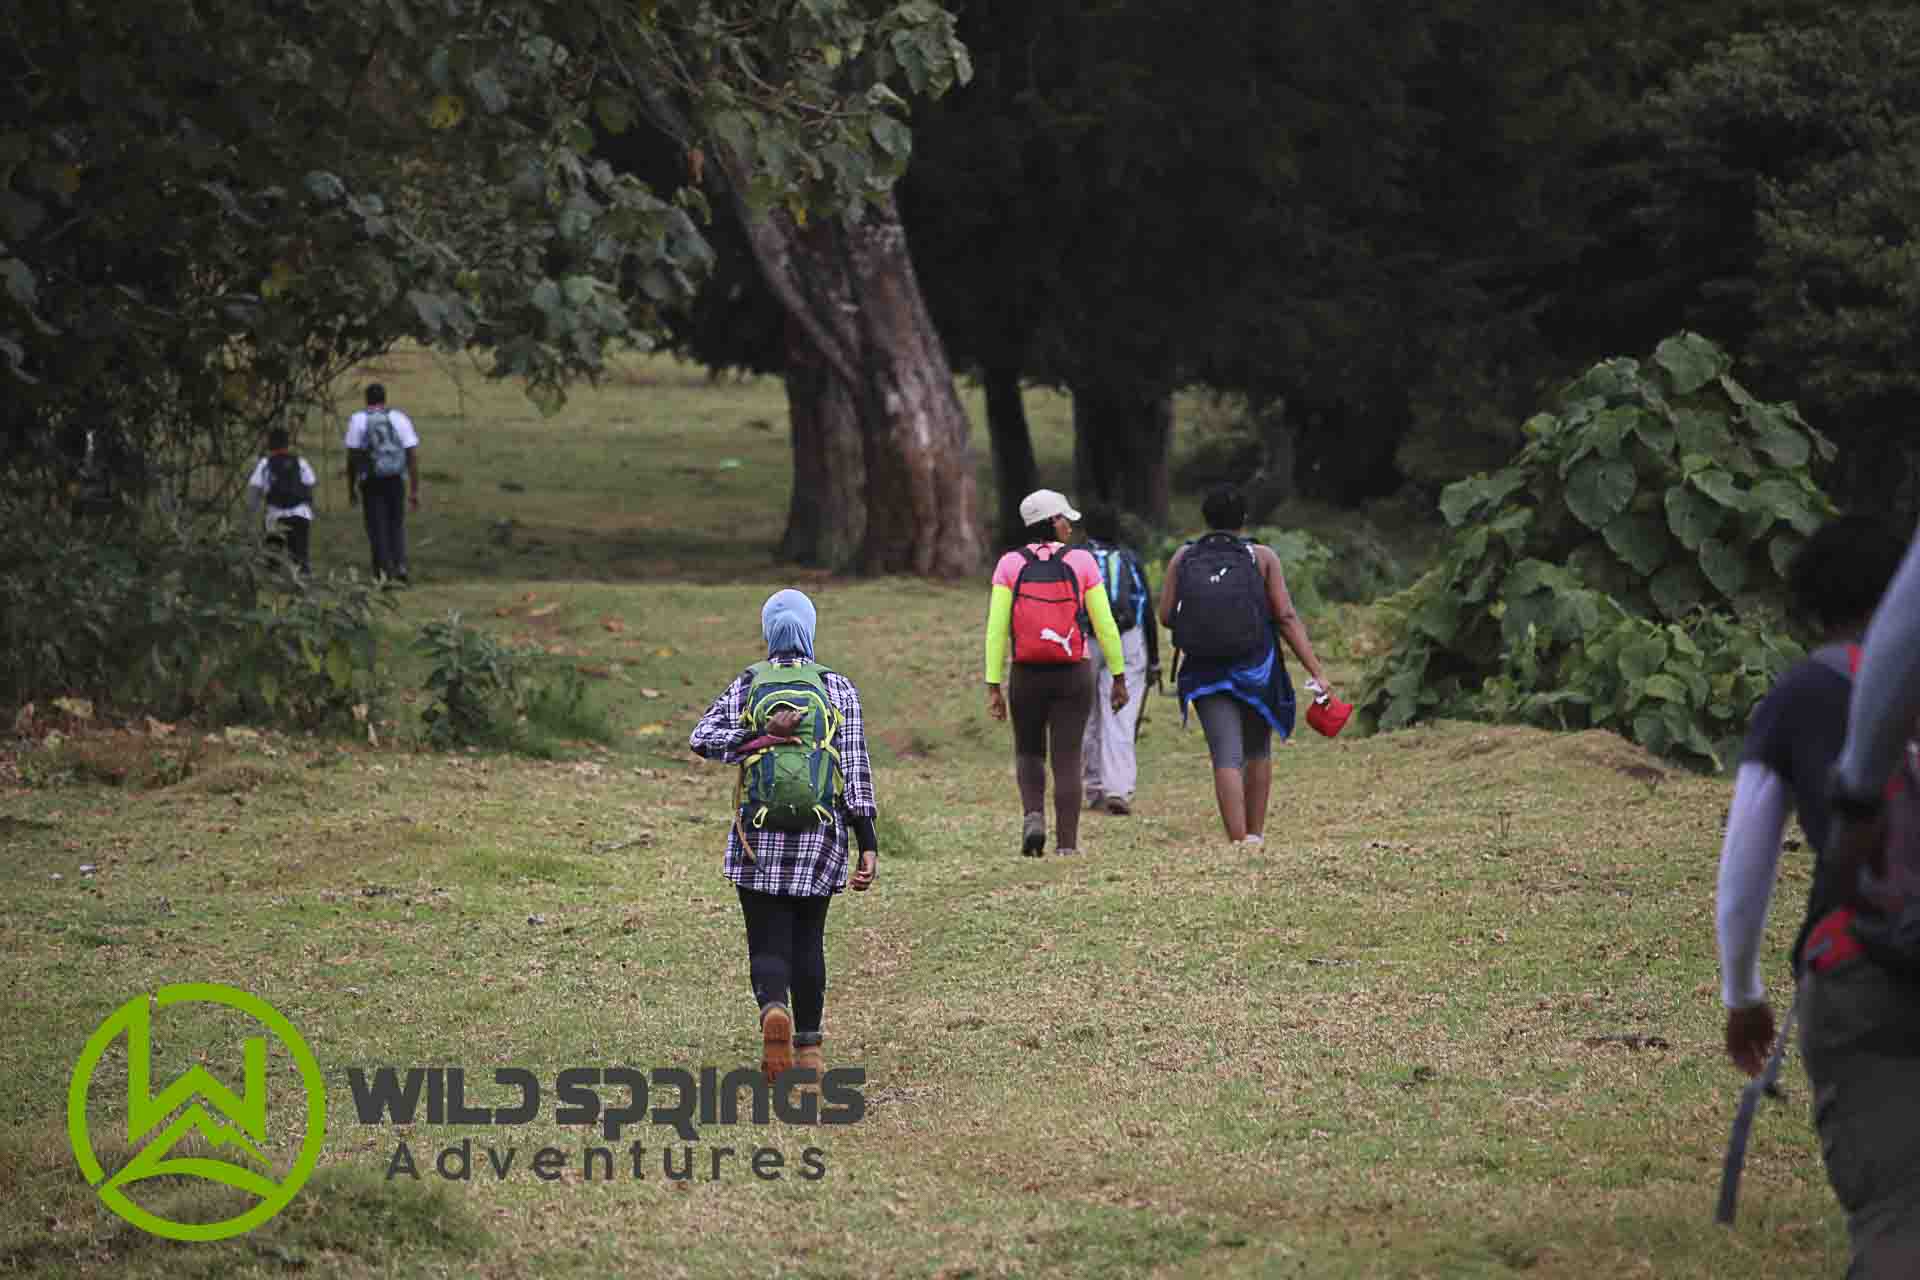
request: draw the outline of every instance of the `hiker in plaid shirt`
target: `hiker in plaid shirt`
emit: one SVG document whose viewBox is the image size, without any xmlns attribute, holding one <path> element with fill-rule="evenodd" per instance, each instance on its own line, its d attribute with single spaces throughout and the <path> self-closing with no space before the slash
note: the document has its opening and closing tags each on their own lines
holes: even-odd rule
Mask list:
<svg viewBox="0 0 1920 1280">
<path fill-rule="evenodd" d="M 763 1044 L 762 1068 L 770 1084 L 790 1067 L 809 1068 L 822 1077 L 822 1027 L 826 978 L 824 931 L 829 902 L 845 887 L 865 892 L 877 875 L 876 803 L 858 691 L 846 677 L 823 669 L 820 679 L 841 720 L 832 740 L 845 778 L 839 813 L 812 829 L 793 832 L 755 830 L 749 856 L 737 820 L 729 827 L 723 872 L 737 887 L 747 930 L 751 981 L 759 1007 Z M 752 672 L 737 676 L 702 716 L 690 737 L 689 748 L 708 759 L 737 765 L 757 731 L 743 723 Z M 807 595 L 791 589 L 778 592 L 765 603 L 762 620 L 769 660 L 783 667 L 813 661 L 816 612 Z M 791 735 L 798 726 L 798 712 L 780 711 L 764 729 L 775 736 Z M 857 841 L 859 864 L 848 876 L 849 829 Z"/>
</svg>

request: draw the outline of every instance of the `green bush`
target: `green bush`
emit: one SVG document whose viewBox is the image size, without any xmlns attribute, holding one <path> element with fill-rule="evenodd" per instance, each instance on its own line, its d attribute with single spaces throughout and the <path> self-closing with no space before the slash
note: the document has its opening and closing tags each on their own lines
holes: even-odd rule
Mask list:
<svg viewBox="0 0 1920 1280">
<path fill-rule="evenodd" d="M 466 626 L 457 610 L 442 620 L 422 625 L 415 648 L 433 664 L 424 685 L 432 700 L 422 714 L 431 743 L 438 747 L 505 743 L 512 737 L 517 719 L 524 713 L 526 692 L 520 684 L 523 653 L 502 644 L 489 634 Z"/>
<path fill-rule="evenodd" d="M 1727 356 L 1698 335 L 1682 334 L 1660 344 L 1649 366 L 1628 358 L 1604 361 L 1565 389 L 1557 413 L 1538 413 L 1523 426 L 1529 442 L 1507 468 L 1450 485 L 1440 507 L 1454 534 L 1439 561 L 1417 584 L 1382 605 L 1398 643 L 1365 680 L 1359 699 L 1361 728 L 1391 729 L 1438 715 L 1617 729 L 1654 752 L 1720 767 L 1755 698 L 1800 651 L 1780 634 L 1786 570 L 1806 537 L 1835 511 L 1808 471 L 1813 457 L 1831 458 L 1833 447 L 1790 406 L 1760 403 L 1730 376 Z"/>
<path fill-rule="evenodd" d="M 308 729 L 347 727 L 383 700 L 375 611 L 398 609 L 391 596 L 351 569 L 314 582 L 295 579 L 287 591 L 268 594 L 243 617 L 244 627 L 225 668 L 232 714 L 247 720 L 268 720 Z"/>
</svg>

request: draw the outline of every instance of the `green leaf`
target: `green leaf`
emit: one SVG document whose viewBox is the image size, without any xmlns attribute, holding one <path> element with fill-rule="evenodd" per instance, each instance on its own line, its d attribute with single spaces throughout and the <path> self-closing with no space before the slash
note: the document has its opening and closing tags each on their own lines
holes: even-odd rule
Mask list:
<svg viewBox="0 0 1920 1280">
<path fill-rule="evenodd" d="M 1653 360 L 1669 375 L 1675 395 L 1689 395 L 1725 372 L 1731 363 L 1711 342 L 1697 334 L 1684 333 L 1662 341 L 1656 349 Z"/>
<path fill-rule="evenodd" d="M 1779 410 L 1767 405 L 1755 404 L 1748 411 L 1748 421 L 1755 429 L 1754 445 L 1779 466 L 1797 468 L 1805 465 L 1811 456 L 1811 444 L 1806 435 L 1794 427 Z"/>
<path fill-rule="evenodd" d="M 1668 488 L 1664 497 L 1668 526 L 1674 535 L 1687 550 L 1696 551 L 1704 540 L 1716 533 L 1726 516 L 1726 507 L 1682 484 L 1677 484 Z"/>
<path fill-rule="evenodd" d="M 280 687 L 278 678 L 271 672 L 262 672 L 258 679 L 258 692 L 269 709 L 275 708 L 279 699 Z"/>
<path fill-rule="evenodd" d="M 4 277 L 7 293 L 20 308 L 31 311 L 37 304 L 37 283 L 34 273 L 27 263 L 17 258 L 0 259 L 0 277 Z"/>
<path fill-rule="evenodd" d="M 1662 614 L 1670 618 L 1678 618 L 1699 605 L 1706 596 L 1707 586 L 1698 569 L 1690 564 L 1670 564 L 1655 574 L 1649 586 L 1650 594 Z"/>
<path fill-rule="evenodd" d="M 1635 640 L 1622 648 L 1617 664 L 1622 675 L 1630 682 L 1641 682 L 1661 669 L 1667 660 L 1669 649 L 1665 640 L 1655 634 Z"/>
<path fill-rule="evenodd" d="M 343 692 L 351 688 L 352 680 L 352 657 L 349 647 L 344 639 L 336 638 L 329 647 L 326 662 L 327 675 L 334 689 Z"/>
<path fill-rule="evenodd" d="M 898 120 L 886 115 L 877 115 L 868 129 L 875 143 L 883 152 L 896 160 L 904 160 L 910 155 L 912 140 L 910 130 Z"/>
<path fill-rule="evenodd" d="M 1745 585 L 1747 573 L 1746 561 L 1741 551 L 1716 538 L 1709 538 L 1700 547 L 1700 565 L 1708 580 L 1724 595 L 1730 598 L 1738 595 Z"/>
<path fill-rule="evenodd" d="M 1608 547 L 1623 561 L 1643 576 L 1653 575 L 1669 558 L 1669 535 L 1664 522 L 1654 516 L 1637 513 L 1626 513 L 1609 522 L 1602 532 Z"/>
<path fill-rule="evenodd" d="M 1790 533 L 1782 532 L 1774 537 L 1768 544 L 1768 554 L 1776 573 L 1784 580 L 1788 577 L 1794 560 L 1805 545 L 1805 540 Z"/>
<path fill-rule="evenodd" d="M 1667 673 L 1655 673 L 1646 677 L 1641 686 L 1642 692 L 1648 697 L 1685 705 L 1689 701 L 1686 686 L 1679 679 Z"/>
<path fill-rule="evenodd" d="M 1688 476 L 1688 482 L 1708 497 L 1722 506 L 1737 511 L 1747 509 L 1746 497 L 1737 487 L 1731 475 L 1715 467 L 1707 467 Z"/>
<path fill-rule="evenodd" d="M 1682 454 L 1699 454 L 1718 460 L 1727 449 L 1730 437 L 1729 422 L 1725 414 L 1716 411 L 1688 408 L 1675 410 L 1673 417 L 1673 423 Z"/>
<path fill-rule="evenodd" d="M 1672 740 L 1664 718 L 1657 709 L 1648 709 L 1637 714 L 1633 720 L 1632 736 L 1637 743 L 1656 755 L 1666 755 Z"/>
<path fill-rule="evenodd" d="M 1618 456 L 1621 446 L 1629 436 L 1637 432 L 1643 420 L 1655 418 L 1652 414 L 1638 406 L 1624 405 L 1607 409 L 1595 415 L 1585 434 L 1595 449 L 1605 457 L 1612 458 Z"/>
<path fill-rule="evenodd" d="M 625 94 L 604 89 L 595 99 L 594 106 L 597 116 L 609 132 L 615 135 L 623 134 L 631 127 L 634 117 L 632 107 Z"/>
<path fill-rule="evenodd" d="M 1593 458 L 1581 463 L 1569 477 L 1566 492 L 1567 505 L 1574 515 L 1590 528 L 1600 529 L 1627 507 L 1633 497 L 1636 486 L 1636 474 L 1631 464 L 1622 460 Z"/>
<path fill-rule="evenodd" d="M 1659 457 L 1664 460 L 1673 453 L 1677 438 L 1676 430 L 1668 420 L 1657 413 L 1646 412 L 1638 415 L 1634 427 L 1635 433 L 1643 443 Z"/>
</svg>

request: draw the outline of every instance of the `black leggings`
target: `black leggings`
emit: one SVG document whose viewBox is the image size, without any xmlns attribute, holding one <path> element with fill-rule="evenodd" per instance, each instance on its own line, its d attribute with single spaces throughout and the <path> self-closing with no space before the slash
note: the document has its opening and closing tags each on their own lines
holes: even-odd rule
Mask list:
<svg viewBox="0 0 1920 1280">
<path fill-rule="evenodd" d="M 1096 692 L 1092 662 L 1082 662 L 1052 665 L 1012 665 L 1007 696 L 1014 737 L 1016 779 L 1024 813 L 1043 812 L 1049 744 L 1054 782 L 1055 836 L 1057 847 L 1076 848 L 1082 791 L 1083 739 Z"/>
<path fill-rule="evenodd" d="M 794 1018 L 795 1043 L 818 1043 L 821 1037 L 826 979 L 824 932 L 831 896 L 772 895 L 738 886 L 748 938 L 751 985 L 760 1009 L 776 1004 L 788 1007 Z"/>
</svg>

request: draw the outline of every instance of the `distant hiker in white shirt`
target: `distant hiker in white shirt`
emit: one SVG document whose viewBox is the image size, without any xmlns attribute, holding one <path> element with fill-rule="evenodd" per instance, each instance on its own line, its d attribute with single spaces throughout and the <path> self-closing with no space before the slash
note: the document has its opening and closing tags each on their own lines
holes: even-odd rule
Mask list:
<svg viewBox="0 0 1920 1280">
<path fill-rule="evenodd" d="M 310 573 L 310 536 L 313 513 L 311 501 L 318 477 L 306 460 L 291 452 L 289 431 L 276 427 L 268 432 L 268 454 L 260 459 L 248 482 L 247 498 L 250 511 L 265 506 L 263 521 L 269 545 L 283 550 L 304 575 Z"/>
<path fill-rule="evenodd" d="M 408 415 L 387 405 L 385 387 L 375 382 L 366 388 L 367 409 L 352 414 L 343 440 L 347 453 L 346 476 L 350 506 L 364 496 L 365 521 L 370 545 L 373 574 L 404 583 L 409 580 L 405 524 L 406 510 L 419 510 L 418 436 Z"/>
</svg>

